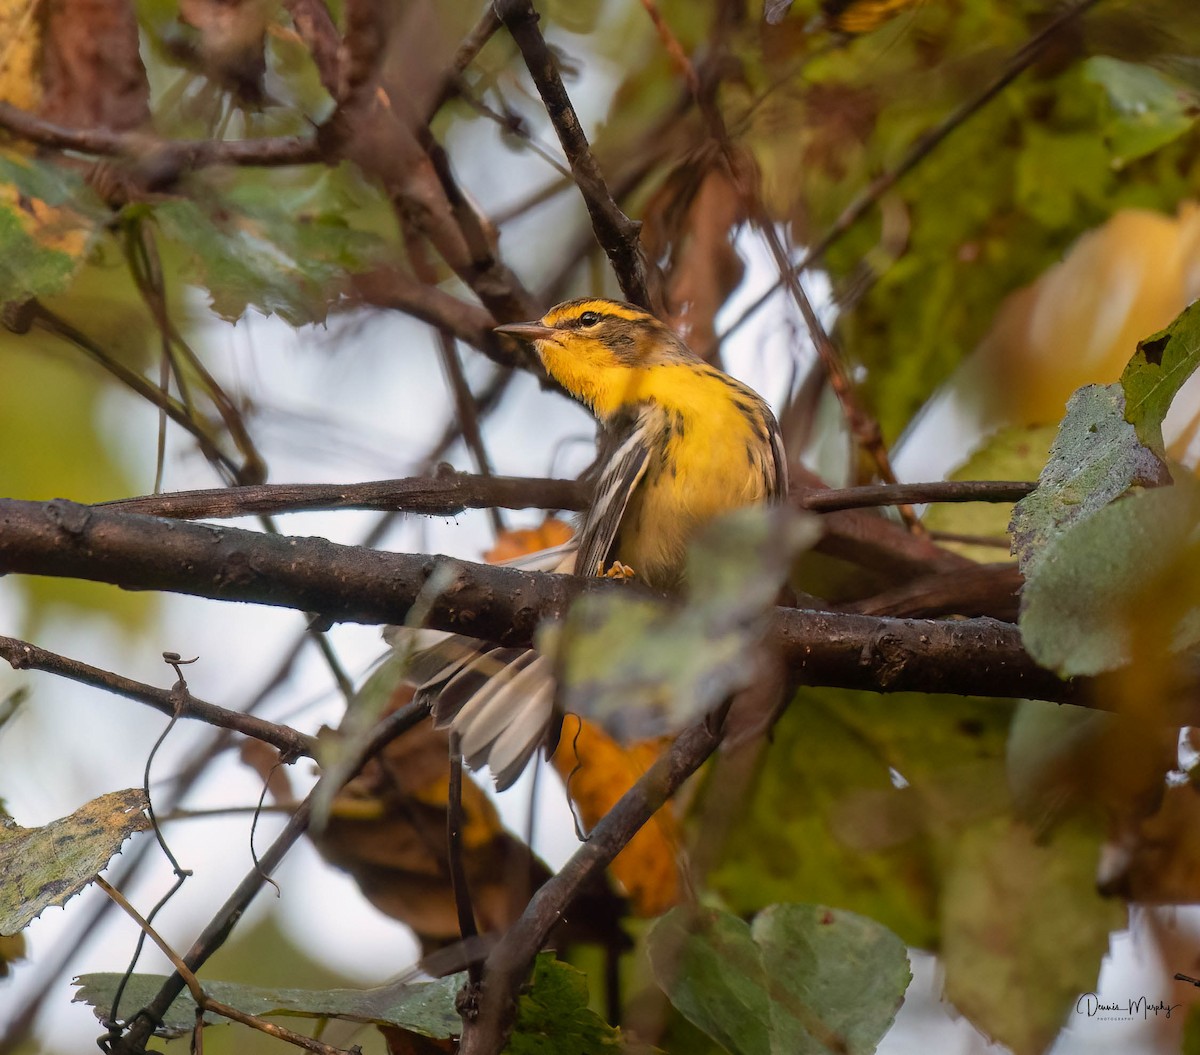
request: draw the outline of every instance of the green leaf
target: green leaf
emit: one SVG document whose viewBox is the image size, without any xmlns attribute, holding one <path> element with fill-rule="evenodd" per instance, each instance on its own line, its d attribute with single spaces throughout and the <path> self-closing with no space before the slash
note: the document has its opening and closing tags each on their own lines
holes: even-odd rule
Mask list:
<svg viewBox="0 0 1200 1055">
<path fill-rule="evenodd" d="M 682 1015 L 735 1055 L 769 1055 L 770 1051 L 770 1005 L 762 962 L 747 923 L 725 912 L 677 906 L 655 922 L 648 936 L 648 949 L 656 981 Z"/>
<path fill-rule="evenodd" d="M 443 1038 L 457 1035 L 462 1024 L 454 1001 L 466 975 L 456 975 L 433 982 L 386 986 L 374 989 L 327 989 L 313 990 L 256 986 L 200 979 L 206 996 L 254 1016 L 287 1015 L 309 1018 L 332 1018 L 397 1027 L 426 1037 Z M 110 1017 L 112 999 L 123 976 L 118 973 L 95 973 L 78 976 L 74 1001 L 90 1004 L 100 1020 Z M 122 1015 L 127 1014 L 151 1002 L 167 979 L 167 975 L 133 974 L 122 996 Z M 186 990 L 177 997 L 164 1016 L 160 1035 L 179 1035 L 193 1028 L 197 1006 Z M 227 1021 L 212 1013 L 205 1015 L 207 1025 Z"/>
<path fill-rule="evenodd" d="M 77 172 L 43 160 L 33 159 L 0 149 L 0 304 L 9 304 L 61 292 L 66 288 L 85 254 L 94 231 L 108 218 L 104 208 Z"/>
<path fill-rule="evenodd" d="M 3 291 L 3 305 L 19 302 L 65 289 L 75 269 L 76 261 L 71 255 L 58 249 L 48 247 L 28 233 L 17 207 L 0 205 L 0 287 Z"/>
<path fill-rule="evenodd" d="M 1055 433 L 1053 426 L 1013 426 L 1002 429 L 986 438 L 964 463 L 946 478 L 957 481 L 986 480 L 1031 480 L 1036 478 L 1046 462 Z M 931 505 L 921 520 L 930 531 L 1006 539 L 1013 508 L 1003 503 L 972 502 L 968 503 L 936 503 Z M 979 545 L 949 543 L 957 552 L 984 563 L 1003 561 L 1009 554 L 1002 548 Z"/>
<path fill-rule="evenodd" d="M 597 721 L 620 739 L 641 739 L 679 728 L 750 682 L 758 666 L 756 646 L 765 628 L 765 619 L 795 555 L 815 542 L 820 533 L 819 520 L 782 509 L 748 508 L 721 518 L 704 529 L 689 553 L 687 599 L 680 605 L 612 592 L 581 598 L 562 625 L 544 627 L 538 638 L 538 650 L 555 657 L 560 671 L 560 696 L 566 708 Z"/>
<path fill-rule="evenodd" d="M 331 303 L 336 303 L 347 275 L 363 267 L 383 243 L 377 235 L 352 228 L 338 211 L 311 187 L 269 189 L 248 183 L 232 190 L 224 199 L 201 203 L 181 199 L 160 203 L 151 210 L 164 235 L 186 254 L 191 276 L 209 291 L 213 312 L 234 323 L 250 308 L 279 316 L 293 325 L 324 322 Z"/>
<path fill-rule="evenodd" d="M 1125 926 L 1124 906 L 1096 893 L 1095 878 L 1101 835 L 1081 829 L 1061 827 L 1050 840 L 1037 839 L 1033 831 L 1019 823 L 1001 817 L 966 834 L 949 869 L 943 908 L 943 959 L 947 997 L 982 1031 L 1020 1055 L 1040 1055 L 1050 1047 L 1080 993 L 1094 990 L 1111 931 Z"/>
<path fill-rule="evenodd" d="M 682 1014 L 736 1055 L 818 1055 L 829 1052 L 869 1055 L 890 1028 L 911 978 L 904 943 L 878 923 L 855 914 L 814 905 L 783 904 L 771 906 L 758 915 L 751 926 L 726 913 L 694 908 L 675 908 L 655 924 L 647 940 L 656 979 Z"/>
<path fill-rule="evenodd" d="M 1085 78 L 1105 88 L 1113 114 L 1104 128 L 1104 134 L 1116 162 L 1123 164 L 1151 153 L 1187 132 L 1195 123 L 1197 110 L 1195 97 L 1180 85 L 1149 66 L 1127 62 L 1107 56 L 1094 56 L 1083 63 Z"/>
<path fill-rule="evenodd" d="M 61 905 L 93 881 L 130 835 L 150 826 L 144 810 L 148 804 L 141 788 L 109 793 L 87 803 L 71 815 L 37 828 L 21 828 L 9 818 L 0 818 L 0 874 L 5 878 L 0 887 L 0 934 L 10 935 L 18 932 L 50 905 Z"/>
<path fill-rule="evenodd" d="M 611 1026 L 588 1006 L 587 976 L 580 970 L 555 958 L 552 953 L 542 953 L 537 960 L 530 985 L 519 997 L 515 1025 L 505 1050 L 506 1055 L 588 1055 L 619 1050 L 621 1046 L 620 1031 Z"/>
<path fill-rule="evenodd" d="M 1102 140 L 1090 128 L 1077 132 L 1047 132 L 1034 124 L 1026 129 L 1026 142 L 1018 155 L 1015 192 L 1017 203 L 1032 217 L 1047 228 L 1057 228 L 1068 224 L 1080 214 L 1080 203 L 1104 199 L 1106 187 L 1112 180 L 1109 154 Z"/>
<path fill-rule="evenodd" d="M 1091 385 L 1077 390 L 1071 398 L 1036 490 L 1016 505 L 1010 527 L 1021 570 L 1029 580 L 1053 543 L 1136 486 L 1152 487 L 1171 482 L 1169 472 L 1159 456 L 1142 444 L 1133 426 L 1125 420 L 1125 395 L 1120 385 Z"/>
<path fill-rule="evenodd" d="M 911 945 L 929 948 L 938 944 L 941 845 L 965 825 L 1007 810 L 1004 762 L 1012 705 L 1005 701 L 933 697 L 910 693 L 889 695 L 822 689 L 800 689 L 774 730 L 771 743 L 756 768 L 756 783 L 722 849 L 722 857 L 710 875 L 710 885 L 738 913 L 750 913 L 776 901 L 812 901 L 857 912 L 883 923 Z M 720 804 L 728 789 L 710 784 L 695 814 L 703 819 L 711 798 Z"/>
<path fill-rule="evenodd" d="M 1120 382 L 1126 397 L 1125 419 L 1132 423 L 1141 442 L 1160 456 L 1164 454 L 1162 424 L 1173 401 L 1180 389 L 1200 364 L 1200 300 L 1187 308 L 1165 329 L 1139 342 L 1135 354 L 1121 376 Z"/>
<path fill-rule="evenodd" d="M 1173 486 L 1138 493 L 1098 510 L 1048 547 L 1028 579 L 1024 592 L 1020 624 L 1024 645 L 1037 662 L 1066 676 L 1095 674 L 1123 666 L 1132 659 L 1135 636 L 1159 616 L 1164 598 L 1170 597 L 1174 616 L 1160 642 L 1164 650 L 1177 651 L 1200 641 L 1200 487 L 1185 481 Z"/>
</svg>

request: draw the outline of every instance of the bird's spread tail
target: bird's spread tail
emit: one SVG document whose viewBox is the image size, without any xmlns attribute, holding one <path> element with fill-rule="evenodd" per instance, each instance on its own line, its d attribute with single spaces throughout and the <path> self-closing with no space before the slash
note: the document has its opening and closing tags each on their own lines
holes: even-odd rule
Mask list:
<svg viewBox="0 0 1200 1055">
<path fill-rule="evenodd" d="M 434 723 L 458 734 L 460 752 L 473 770 L 488 765 L 500 791 L 513 784 L 537 749 L 557 741 L 557 723 L 553 722 L 555 686 L 549 661 L 531 649 L 505 648 L 457 635 L 451 635 L 412 656 L 407 677 L 416 685 L 418 698 L 432 698 Z"/>
</svg>

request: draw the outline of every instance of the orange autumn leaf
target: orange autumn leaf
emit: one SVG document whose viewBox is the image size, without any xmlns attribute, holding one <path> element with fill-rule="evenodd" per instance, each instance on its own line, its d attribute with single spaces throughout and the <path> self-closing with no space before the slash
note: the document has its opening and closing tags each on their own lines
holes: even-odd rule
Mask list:
<svg viewBox="0 0 1200 1055">
<path fill-rule="evenodd" d="M 595 825 L 658 757 L 667 740 L 644 741 L 626 748 L 616 742 L 595 725 L 580 719 L 578 732 L 573 738 L 565 733 L 553 758 L 554 765 L 567 784 L 570 795 L 587 829 Z M 679 824 L 669 805 L 656 814 L 634 837 L 612 863 L 611 871 L 624 888 L 635 914 L 645 917 L 658 916 L 679 901 L 680 879 L 677 861 L 680 841 Z"/>
<path fill-rule="evenodd" d="M 565 521 L 549 516 L 538 528 L 503 531 L 498 536 L 495 546 L 484 554 L 484 561 L 493 564 L 500 563 L 561 545 L 569 541 L 575 533 L 573 527 Z"/>
</svg>

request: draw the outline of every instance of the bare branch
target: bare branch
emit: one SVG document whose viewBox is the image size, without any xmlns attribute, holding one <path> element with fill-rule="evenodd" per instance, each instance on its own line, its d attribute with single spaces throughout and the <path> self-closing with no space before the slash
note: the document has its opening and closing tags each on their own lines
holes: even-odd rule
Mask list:
<svg viewBox="0 0 1200 1055">
<path fill-rule="evenodd" d="M 131 159 L 155 176 L 154 184 L 169 183 L 182 172 L 218 164 L 272 167 L 312 163 L 324 160 L 324 153 L 316 138 L 291 136 L 241 140 L 165 140 L 140 132 L 120 132 L 98 127 L 81 129 L 54 124 L 4 102 L 0 102 L 0 126 L 18 137 L 46 148 L 73 151 L 91 155 Z"/>
<path fill-rule="evenodd" d="M 1002 503 L 1014 503 L 1021 500 L 1036 488 L 1036 483 L 1019 481 L 936 481 L 920 483 L 867 485 L 854 487 L 807 490 L 796 496 L 797 505 L 815 512 L 907 504 L 983 502 Z"/>
<path fill-rule="evenodd" d="M 590 216 L 596 238 L 608 256 L 625 297 L 631 302 L 648 309 L 652 306 L 647 284 L 646 266 L 638 238 L 640 224 L 630 219 L 615 202 L 606 184 L 563 83 L 552 55 L 538 26 L 538 16 L 529 0 L 496 0 L 496 10 L 518 46 L 566 155 Z"/>
<path fill-rule="evenodd" d="M 95 507 L 182 520 L 217 519 L 254 515 L 354 509 L 450 516 L 475 508 L 583 510 L 589 499 L 588 487 L 577 480 L 507 477 L 464 473 L 443 466 L 435 475 L 348 484 L 267 484 L 155 494 L 97 503 Z M 794 504 L 808 511 L 826 512 L 909 503 L 1016 502 L 1035 489 L 1035 483 L 1015 481 L 938 481 L 934 482 L 840 488 L 796 488 L 793 493 Z"/>
<path fill-rule="evenodd" d="M 269 484 L 158 494 L 99 503 L 96 507 L 183 520 L 228 518 L 254 514 L 271 515 L 292 512 L 351 509 L 414 513 L 439 516 L 455 516 L 467 509 L 483 508 L 580 510 L 586 507 L 588 491 L 578 481 L 472 475 L 448 469 L 431 476 L 349 484 Z"/>
<path fill-rule="evenodd" d="M 169 716 L 176 715 L 202 721 L 212 726 L 231 730 L 275 746 L 287 758 L 316 757 L 317 739 L 284 725 L 269 722 L 255 716 L 202 701 L 187 693 L 180 694 L 136 681 L 45 650 L 22 640 L 0 636 L 0 657 L 17 670 L 31 669 L 49 672 L 144 703 Z"/>
</svg>

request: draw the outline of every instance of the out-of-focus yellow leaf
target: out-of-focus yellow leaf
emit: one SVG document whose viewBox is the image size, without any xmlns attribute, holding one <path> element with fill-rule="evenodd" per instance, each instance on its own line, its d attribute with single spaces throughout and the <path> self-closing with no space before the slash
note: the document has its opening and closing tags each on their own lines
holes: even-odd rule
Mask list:
<svg viewBox="0 0 1200 1055">
<path fill-rule="evenodd" d="M 553 757 L 554 766 L 567 783 L 568 791 L 587 829 L 593 827 L 650 766 L 666 744 L 666 739 L 647 740 L 624 748 L 593 723 L 579 718 L 578 731 L 572 736 L 565 735 Z M 657 916 L 679 901 L 680 883 L 677 863 L 680 836 L 678 823 L 670 805 L 657 813 L 634 837 L 614 860 L 610 868 L 624 888 L 637 915 Z"/>
<path fill-rule="evenodd" d="M 495 545 L 483 555 L 486 562 L 496 564 L 511 560 L 564 544 L 574 536 L 574 529 L 566 522 L 554 517 L 548 517 L 540 526 L 530 529 L 518 529 L 503 531 L 497 538 Z"/>
<path fill-rule="evenodd" d="M 960 386 L 964 397 L 980 402 L 987 423 L 1043 424 L 1060 419 L 1071 392 L 1087 383 L 1109 383 L 1118 379 L 1142 338 L 1168 325 L 1200 292 L 1200 271 L 1194 265 L 1200 253 L 1200 205 L 1184 202 L 1175 218 L 1146 210 L 1124 210 L 1078 240 L 1064 259 L 1032 284 L 1010 296 L 1001 307 L 990 330 L 973 355 L 971 374 Z"/>
</svg>

